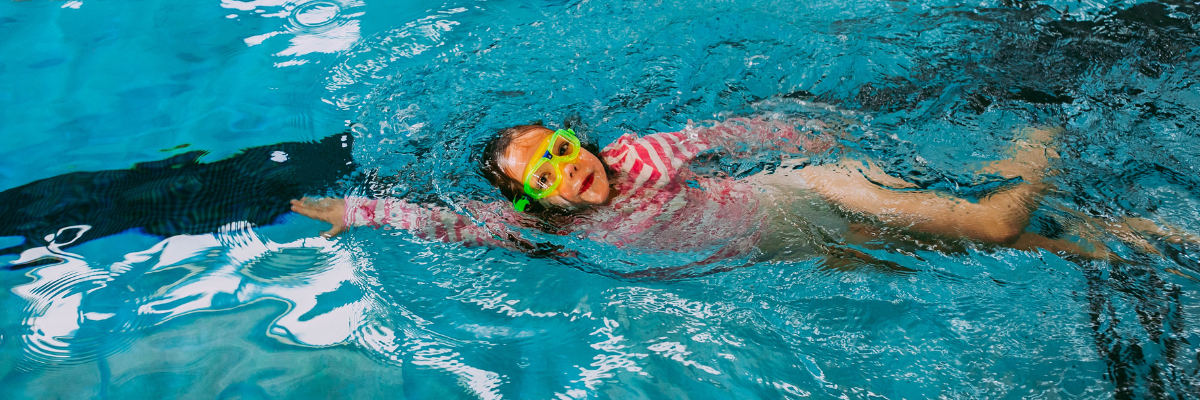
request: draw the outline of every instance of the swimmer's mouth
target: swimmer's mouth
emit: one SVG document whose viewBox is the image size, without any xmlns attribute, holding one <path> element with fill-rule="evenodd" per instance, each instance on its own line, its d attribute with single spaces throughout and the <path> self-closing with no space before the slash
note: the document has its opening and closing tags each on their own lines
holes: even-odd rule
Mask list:
<svg viewBox="0 0 1200 400">
<path fill-rule="evenodd" d="M 591 186 L 593 184 L 595 173 L 592 173 L 587 176 L 583 182 L 579 193 L 585 193 Z"/>
</svg>

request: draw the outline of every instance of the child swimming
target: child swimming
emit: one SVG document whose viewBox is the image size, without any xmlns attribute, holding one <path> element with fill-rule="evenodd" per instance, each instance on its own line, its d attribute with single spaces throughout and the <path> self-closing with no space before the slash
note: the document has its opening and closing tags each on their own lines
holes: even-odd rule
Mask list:
<svg viewBox="0 0 1200 400">
<path fill-rule="evenodd" d="M 691 166 L 697 157 L 710 151 L 753 152 L 767 149 L 784 150 L 787 158 L 798 159 L 824 152 L 838 144 L 817 120 L 738 118 L 718 123 L 640 137 L 628 133 L 595 154 L 587 149 L 572 129 L 552 129 L 539 125 L 521 125 L 502 129 L 484 148 L 480 161 L 482 173 L 512 204 L 468 202 L 462 206 L 480 223 L 446 208 L 413 204 L 397 199 L 374 200 L 359 197 L 291 200 L 292 211 L 333 225 L 323 236 L 334 236 L 353 226 L 389 226 L 410 231 L 425 239 L 480 245 L 529 248 L 512 227 L 537 226 L 550 219 L 553 234 L 574 234 L 622 247 L 646 250 L 687 251 L 713 249 L 709 261 L 751 253 L 782 228 L 770 226 L 780 219 L 765 210 L 772 202 L 814 194 L 840 212 L 904 231 L 1024 249 L 1038 248 L 1104 258 L 1103 244 L 1051 239 L 1025 229 L 1047 184 L 1042 181 L 1057 154 L 1053 147 L 1054 129 L 1023 129 L 1011 147 L 1011 158 L 989 164 L 980 171 L 1020 181 L 974 202 L 934 191 L 912 189 L 915 185 L 884 173 L 873 161 L 842 157 L 841 161 L 799 167 L 790 173 L 760 174 L 743 179 L 698 174 Z M 855 235 L 852 221 L 833 231 L 834 241 Z M 1149 221 L 1137 221 L 1140 231 L 1169 235 Z M 1109 223 L 1105 229 L 1111 232 L 1134 232 L 1127 224 Z"/>
</svg>

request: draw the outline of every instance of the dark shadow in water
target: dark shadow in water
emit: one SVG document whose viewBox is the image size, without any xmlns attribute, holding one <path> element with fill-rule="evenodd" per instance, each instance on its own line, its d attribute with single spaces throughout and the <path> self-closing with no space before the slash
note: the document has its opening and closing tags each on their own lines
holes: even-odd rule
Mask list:
<svg viewBox="0 0 1200 400">
<path fill-rule="evenodd" d="M 230 222 L 247 221 L 256 225 L 269 225 L 290 210 L 289 200 L 306 195 L 323 194 L 357 169 L 351 155 L 353 137 L 348 132 L 327 137 L 316 143 L 290 142 L 251 148 L 229 158 L 209 163 L 199 162 L 205 151 L 192 151 L 158 161 L 139 163 L 130 169 L 71 173 L 52 177 L 0 192 L 0 235 L 25 237 L 24 243 L 0 250 L 0 255 L 16 254 L 30 248 L 47 246 L 47 238 L 66 226 L 89 225 L 76 240 L 59 238 L 58 243 L 68 242 L 72 245 L 134 229 L 150 235 L 165 236 L 211 232 Z M 23 264 L 10 268 L 19 269 L 33 266 Z"/>
<path fill-rule="evenodd" d="M 1181 286 L 1165 282 L 1153 264 L 1119 263 L 1115 264 L 1085 266 L 1084 271 L 1088 281 L 1088 312 L 1097 353 L 1108 365 L 1106 378 L 1115 385 L 1114 398 L 1122 399 L 1153 398 L 1157 399 L 1184 398 L 1200 393 L 1197 372 L 1185 366 L 1194 361 L 1200 361 L 1200 354 L 1190 354 L 1186 324 L 1181 299 Z M 1130 308 L 1135 313 L 1137 322 L 1146 332 L 1149 343 L 1145 342 L 1136 337 L 1124 337 L 1119 327 L 1121 317 L 1129 315 Z"/>
<path fill-rule="evenodd" d="M 1094 20 L 1078 21 L 1068 18 L 1059 10 L 1032 1 L 1014 8 L 984 8 L 946 13 L 917 23 L 937 25 L 971 21 L 978 27 L 976 43 L 989 43 L 988 54 L 977 57 L 944 58 L 917 64 L 909 75 L 888 77 L 864 85 L 848 104 L 840 99 L 819 94 L 795 93 L 791 97 L 809 98 L 861 111 L 881 113 L 920 108 L 924 102 L 943 97 L 948 91 L 958 91 L 966 101 L 961 106 L 979 115 L 995 102 L 1019 102 L 1047 106 L 1073 103 L 1076 99 L 1067 93 L 1087 92 L 1078 88 L 1088 82 L 1078 79 L 1095 70 L 1107 70 L 1131 61 L 1132 72 L 1156 79 L 1169 67 L 1196 60 L 1193 50 L 1200 42 L 1200 34 L 1195 27 L 1200 21 L 1200 4 L 1184 1 L 1138 3 L 1126 9 L 1110 8 Z M 1039 24 L 1038 19 L 1051 19 Z M 1131 88 L 1137 94 L 1142 89 Z"/>
</svg>

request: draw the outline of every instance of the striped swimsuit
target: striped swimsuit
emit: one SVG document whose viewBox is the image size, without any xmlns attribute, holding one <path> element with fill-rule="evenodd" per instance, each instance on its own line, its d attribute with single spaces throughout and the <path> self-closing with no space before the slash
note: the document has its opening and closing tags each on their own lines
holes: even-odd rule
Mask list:
<svg viewBox="0 0 1200 400">
<path fill-rule="evenodd" d="M 710 149 L 719 148 L 728 152 L 786 148 L 801 149 L 805 152 L 823 151 L 832 141 L 802 130 L 805 121 L 750 119 L 734 119 L 706 127 L 691 127 L 679 132 L 661 133 L 640 137 L 628 133 L 601 150 L 600 155 L 608 166 L 616 195 L 608 205 L 597 208 L 581 216 L 572 228 L 592 239 L 636 250 L 710 251 L 716 256 L 727 257 L 751 251 L 761 234 L 766 220 L 759 209 L 759 196 L 750 185 L 733 179 L 698 176 L 687 167 L 696 156 Z M 512 247 L 513 227 L 520 226 L 524 216 L 499 203 L 468 202 L 464 205 L 480 223 L 445 208 L 412 204 L 398 199 L 376 200 L 352 197 L 347 199 L 346 226 L 389 226 L 410 231 L 424 239 L 470 244 Z"/>
</svg>

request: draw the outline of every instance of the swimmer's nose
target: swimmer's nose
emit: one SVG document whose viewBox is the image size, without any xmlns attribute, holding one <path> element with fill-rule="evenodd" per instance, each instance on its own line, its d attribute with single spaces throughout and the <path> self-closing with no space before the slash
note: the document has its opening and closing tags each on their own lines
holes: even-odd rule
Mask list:
<svg viewBox="0 0 1200 400">
<path fill-rule="evenodd" d="M 568 164 L 563 167 L 565 175 L 573 178 L 575 174 L 578 170 L 578 166 L 576 164 L 572 163 L 573 164 Z"/>
</svg>

